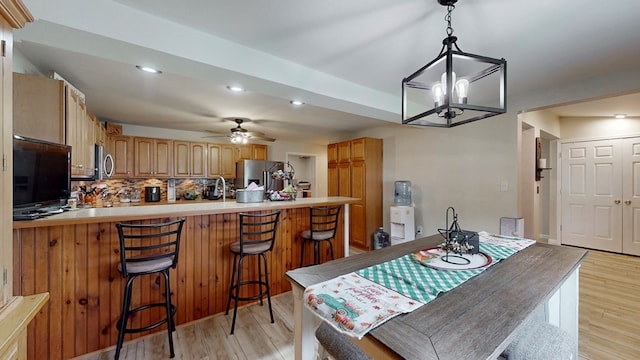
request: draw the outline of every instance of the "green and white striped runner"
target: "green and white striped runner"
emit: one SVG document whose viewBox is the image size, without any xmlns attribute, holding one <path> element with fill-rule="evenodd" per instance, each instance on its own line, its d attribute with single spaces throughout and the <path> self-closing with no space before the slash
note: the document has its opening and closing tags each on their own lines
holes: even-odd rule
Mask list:
<svg viewBox="0 0 640 360">
<path fill-rule="evenodd" d="M 421 265 L 413 260 L 413 254 L 409 254 L 399 258 L 356 271 L 358 275 L 377 283 L 413 299 L 427 303 L 436 298 L 439 293 L 452 290 L 472 277 L 485 271 L 489 266 L 477 269 L 450 271 L 438 270 Z M 487 243 L 480 241 L 480 250 L 492 258 L 492 264 L 507 258 L 517 252 L 517 249 Z"/>
</svg>

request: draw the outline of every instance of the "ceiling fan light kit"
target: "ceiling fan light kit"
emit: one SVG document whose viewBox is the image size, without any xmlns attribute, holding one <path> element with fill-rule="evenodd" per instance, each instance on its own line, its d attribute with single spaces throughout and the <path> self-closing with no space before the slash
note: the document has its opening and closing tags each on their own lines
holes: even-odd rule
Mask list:
<svg viewBox="0 0 640 360">
<path fill-rule="evenodd" d="M 249 122 L 250 120 L 246 118 L 234 117 L 230 118 L 224 118 L 223 120 L 229 121 L 233 121 L 238 125 L 231 129 L 229 135 L 219 135 L 229 137 L 231 143 L 236 144 L 247 144 L 251 140 L 258 140 L 270 142 L 274 142 L 276 139 L 269 137 L 264 134 L 259 132 L 249 131 L 241 126 L 245 122 Z"/>
<path fill-rule="evenodd" d="M 447 14 L 445 18 L 447 25 L 447 37 L 442 41 L 443 45 L 439 55 L 433 60 L 402 80 L 402 124 L 449 128 L 501 114 L 506 113 L 506 60 L 465 53 L 457 46 L 457 37 L 453 36 L 453 29 L 451 23 L 451 15 L 457 0 L 438 0 L 439 4 L 447 7 Z"/>
</svg>

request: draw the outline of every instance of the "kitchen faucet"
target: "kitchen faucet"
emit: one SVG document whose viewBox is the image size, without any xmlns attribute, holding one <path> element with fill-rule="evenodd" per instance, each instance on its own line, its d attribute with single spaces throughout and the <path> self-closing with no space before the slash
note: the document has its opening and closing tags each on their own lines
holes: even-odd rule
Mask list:
<svg viewBox="0 0 640 360">
<path fill-rule="evenodd" d="M 223 202 L 227 201 L 226 200 L 226 183 L 224 177 L 220 176 L 216 181 L 214 187 L 214 196 L 219 196 L 218 185 L 220 180 L 222 180 L 223 189 L 222 190 L 223 198 Z"/>
</svg>

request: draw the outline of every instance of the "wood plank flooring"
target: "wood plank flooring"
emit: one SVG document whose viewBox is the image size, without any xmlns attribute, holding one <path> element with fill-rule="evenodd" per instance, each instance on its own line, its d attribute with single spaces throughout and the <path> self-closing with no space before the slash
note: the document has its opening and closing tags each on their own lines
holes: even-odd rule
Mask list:
<svg viewBox="0 0 640 360">
<path fill-rule="evenodd" d="M 640 359 L 640 257 L 621 255 L 591 250 L 580 271 L 580 327 L 579 360 L 623 360 Z M 231 316 L 217 315 L 178 327 L 174 335 L 176 359 L 194 359 L 203 360 L 226 359 L 293 359 L 293 300 L 290 292 L 273 297 L 275 324 L 269 322 L 267 306 L 251 305 L 239 309 L 235 335 L 229 336 Z M 166 332 L 161 332 L 125 344 L 121 354 L 122 360 L 152 360 L 170 358 Z M 115 349 L 111 347 L 103 351 L 85 355 L 75 359 L 80 360 L 100 360 L 113 359 Z"/>
<path fill-rule="evenodd" d="M 580 270 L 579 347 L 580 359 L 588 360 L 627 359 L 640 359 L 640 257 L 603 252 L 591 250 Z"/>
</svg>

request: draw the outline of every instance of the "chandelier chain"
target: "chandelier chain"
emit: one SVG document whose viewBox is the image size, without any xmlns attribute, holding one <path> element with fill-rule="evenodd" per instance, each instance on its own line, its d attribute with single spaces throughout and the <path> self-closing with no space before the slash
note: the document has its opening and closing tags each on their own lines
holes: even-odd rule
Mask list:
<svg viewBox="0 0 640 360">
<path fill-rule="evenodd" d="M 455 8 L 456 7 L 452 4 L 449 4 L 447 7 L 447 13 L 445 17 L 445 21 L 447 22 L 447 27 L 446 31 L 448 36 L 452 36 L 454 30 L 451 24 L 451 16 L 452 12 Z"/>
</svg>

